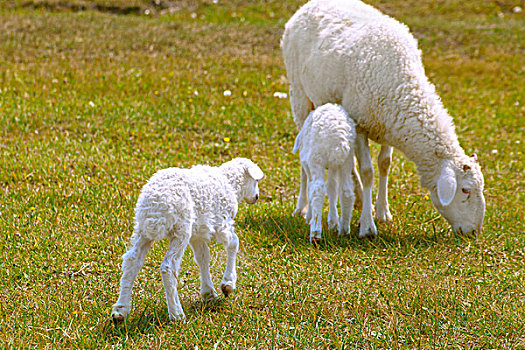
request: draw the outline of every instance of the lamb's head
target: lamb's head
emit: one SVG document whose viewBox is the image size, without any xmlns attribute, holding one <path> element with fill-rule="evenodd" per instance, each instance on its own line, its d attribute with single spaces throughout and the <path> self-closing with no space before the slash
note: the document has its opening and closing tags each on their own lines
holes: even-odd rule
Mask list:
<svg viewBox="0 0 525 350">
<path fill-rule="evenodd" d="M 249 204 L 253 204 L 259 199 L 259 192 L 258 181 L 264 177 L 262 170 L 254 163 L 250 160 L 245 158 L 236 158 L 220 166 L 221 168 L 229 179 L 237 192 L 237 196 L 238 200 L 243 200 Z"/>
<path fill-rule="evenodd" d="M 455 232 L 466 233 L 471 233 L 477 229 L 481 229 L 485 212 L 485 200 L 483 194 L 483 190 L 484 182 L 480 167 L 477 161 L 477 157 L 474 155 L 470 157 L 465 156 L 457 159 L 445 161 L 440 174 L 433 189 L 431 189 L 431 197 L 434 204 L 437 209 L 446 219 L 450 224 Z"/>
</svg>

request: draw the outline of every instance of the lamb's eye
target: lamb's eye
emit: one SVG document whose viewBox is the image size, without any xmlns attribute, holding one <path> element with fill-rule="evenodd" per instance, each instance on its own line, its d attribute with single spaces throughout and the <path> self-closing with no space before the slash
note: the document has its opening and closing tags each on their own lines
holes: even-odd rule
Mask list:
<svg viewBox="0 0 525 350">
<path fill-rule="evenodd" d="M 465 194 L 470 194 L 470 191 L 468 189 L 462 188 L 462 192 Z"/>
</svg>

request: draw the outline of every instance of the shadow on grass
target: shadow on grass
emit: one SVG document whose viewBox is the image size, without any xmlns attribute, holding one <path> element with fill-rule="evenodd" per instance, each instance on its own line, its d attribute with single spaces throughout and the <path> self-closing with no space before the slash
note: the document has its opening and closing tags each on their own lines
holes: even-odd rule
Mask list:
<svg viewBox="0 0 525 350">
<path fill-rule="evenodd" d="M 170 329 L 184 326 L 185 321 L 170 321 L 168 314 L 167 307 L 163 300 L 153 305 L 148 305 L 132 311 L 125 322 L 116 323 L 110 318 L 106 319 L 102 327 L 101 332 L 105 335 L 106 339 L 111 340 L 115 343 L 120 342 L 126 342 L 130 339 L 138 339 L 147 334 L 157 334 L 160 329 Z M 228 300 L 221 296 L 215 300 L 206 302 L 198 300 L 187 303 L 183 305 L 186 316 L 190 323 L 192 318 L 198 318 L 204 315 L 223 312 L 228 304 Z"/>
<path fill-rule="evenodd" d="M 334 230 L 328 230 L 325 219 L 323 219 L 323 234 L 322 241 L 316 248 L 324 251 L 345 249 L 371 251 L 396 248 L 406 249 L 415 248 L 427 248 L 438 245 L 461 246 L 470 242 L 475 239 L 474 235 L 453 234 L 449 228 L 438 228 L 432 223 L 404 227 L 396 226 L 396 222 L 389 224 L 377 224 L 378 234 L 376 238 L 370 239 L 359 239 L 359 228 L 358 223 L 359 213 L 356 212 L 352 221 L 351 231 L 349 235 L 341 236 Z M 257 217 L 249 214 L 245 219 L 238 222 L 238 227 L 243 230 L 250 231 L 251 245 L 263 248 L 285 243 L 300 249 L 305 248 L 313 248 L 309 241 L 309 227 L 303 218 L 284 214 L 267 213 L 264 217 Z"/>
</svg>

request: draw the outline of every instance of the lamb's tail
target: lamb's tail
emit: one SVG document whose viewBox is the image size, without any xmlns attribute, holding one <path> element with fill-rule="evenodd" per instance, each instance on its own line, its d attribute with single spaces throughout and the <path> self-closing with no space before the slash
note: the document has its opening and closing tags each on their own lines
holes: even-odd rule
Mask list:
<svg viewBox="0 0 525 350">
<path fill-rule="evenodd" d="M 298 134 L 295 140 L 295 141 L 292 153 L 294 154 L 300 149 L 301 145 L 302 131 L 304 129 L 301 129 L 301 130 Z"/>
<path fill-rule="evenodd" d="M 140 233 L 146 237 L 153 240 L 158 241 L 163 239 L 173 227 L 175 223 L 174 217 L 171 216 L 167 217 L 164 212 L 153 212 L 149 211 L 143 215 L 139 215 L 143 213 L 140 213 L 136 218 L 136 226 L 135 231 Z"/>
</svg>

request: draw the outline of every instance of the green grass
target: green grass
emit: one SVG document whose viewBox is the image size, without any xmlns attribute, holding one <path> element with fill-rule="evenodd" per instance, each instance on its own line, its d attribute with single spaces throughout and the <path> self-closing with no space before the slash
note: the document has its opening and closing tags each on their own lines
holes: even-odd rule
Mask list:
<svg viewBox="0 0 525 350">
<path fill-rule="evenodd" d="M 396 151 L 389 191 L 395 223 L 379 226 L 379 237 L 372 242 L 357 239 L 359 212 L 354 212 L 351 238 L 328 233 L 319 250 L 308 245 L 308 226 L 292 214 L 298 189 L 299 173 L 298 159 L 291 154 L 295 133 L 288 100 L 273 97 L 273 93 L 288 91 L 279 45 L 284 24 L 301 3 L 297 1 L 176 1 L 155 6 L 145 1 L 79 1 L 32 0 L 0 3 L 0 228 L 0 340 L 3 348 L 174 348 L 186 349 L 275 348 L 393 348 L 492 348 L 525 349 L 525 197 L 524 173 L 525 89 L 525 15 L 513 12 L 514 1 L 477 2 L 417 0 L 373 1 L 375 5 L 409 25 L 420 43 L 427 72 L 453 116 L 461 143 L 467 153 L 477 153 L 485 176 L 487 208 L 484 231 L 474 238 L 454 235 L 420 188 L 414 166 Z M 261 182 L 262 200 L 255 206 L 242 205 L 236 221 L 241 244 L 238 261 L 238 289 L 231 298 L 204 305 L 199 300 L 199 272 L 188 249 L 181 270 L 180 292 L 188 323 L 169 323 L 159 268 L 167 243 L 155 244 L 135 284 L 132 310 L 126 325 L 114 326 L 108 319 L 118 294 L 121 258 L 132 232 L 134 205 L 142 185 L 157 169 L 201 163 L 218 164 L 236 156 L 246 156 L 258 163 L 268 176 Z M 212 273 L 217 284 L 224 268 L 223 248 L 212 243 Z"/>
</svg>

